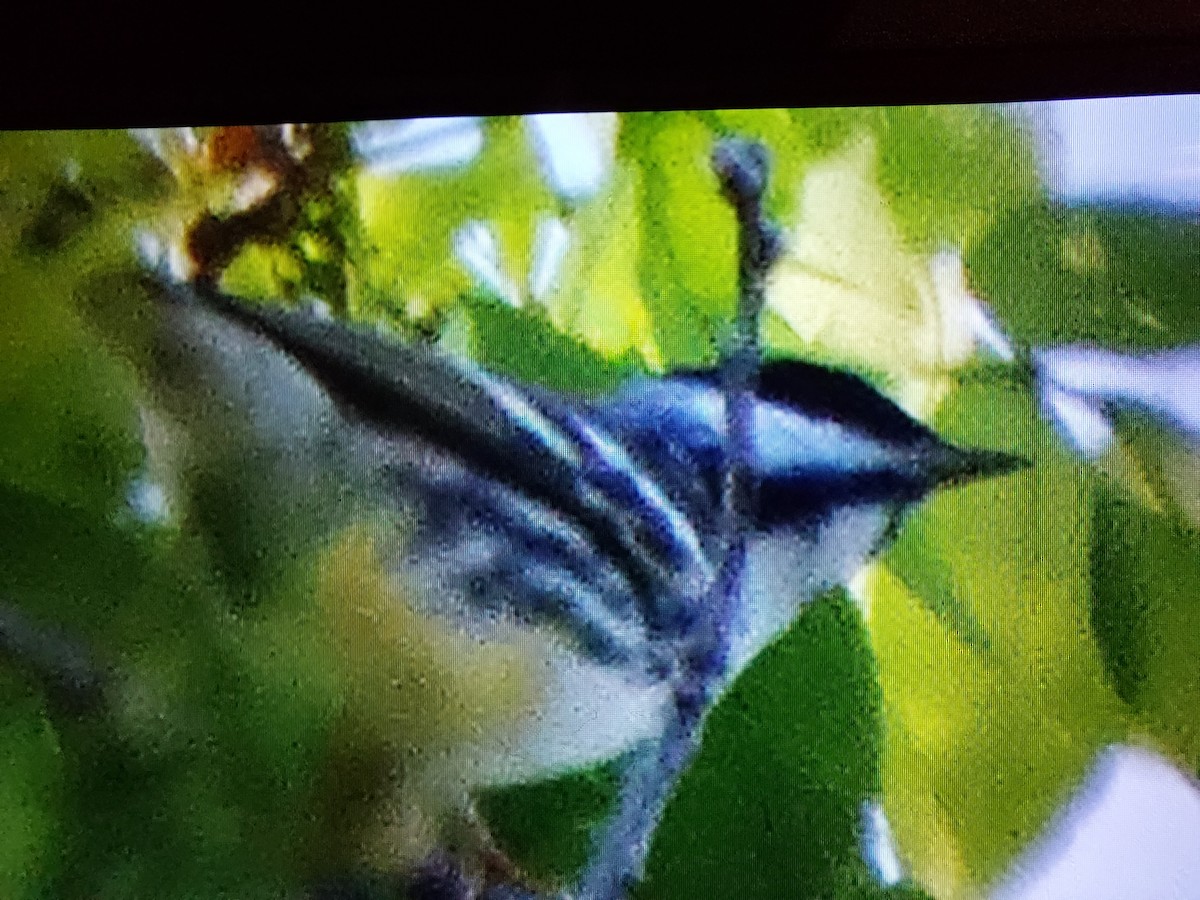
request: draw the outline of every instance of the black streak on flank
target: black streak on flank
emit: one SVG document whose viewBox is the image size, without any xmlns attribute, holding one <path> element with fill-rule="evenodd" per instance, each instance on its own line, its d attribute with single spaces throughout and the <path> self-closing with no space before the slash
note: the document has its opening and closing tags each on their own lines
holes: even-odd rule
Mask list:
<svg viewBox="0 0 1200 900">
<path fill-rule="evenodd" d="M 650 599 L 657 595 L 657 573 L 643 552 L 625 546 L 614 513 L 603 503 L 589 502 L 581 497 L 577 472 L 545 449 L 497 409 L 485 390 L 473 384 L 434 351 L 397 342 L 385 345 L 372 335 L 356 333 L 339 323 L 266 307 L 252 307 L 204 285 L 194 289 L 202 304 L 243 327 L 270 340 L 299 363 L 333 398 L 344 415 L 387 434 L 400 431 L 444 449 L 471 467 L 537 500 L 570 513 L 592 536 L 598 548 L 616 562 L 640 596 Z M 166 287 L 174 302 L 196 303 L 192 288 Z"/>
</svg>

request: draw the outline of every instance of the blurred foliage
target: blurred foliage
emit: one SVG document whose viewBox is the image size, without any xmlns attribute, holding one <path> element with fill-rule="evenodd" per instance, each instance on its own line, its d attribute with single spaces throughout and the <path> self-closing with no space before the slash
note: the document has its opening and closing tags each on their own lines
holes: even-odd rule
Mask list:
<svg viewBox="0 0 1200 900">
<path fill-rule="evenodd" d="M 987 239 L 969 249 L 966 258 L 975 285 L 994 306 L 1012 337 L 1028 345 L 1090 343 L 1129 350 L 1157 349 L 1200 339 L 1200 311 L 1195 302 L 1193 283 L 1200 264 L 1200 223 L 1147 208 L 1111 208 L 1058 209 L 1042 201 L 1014 208 L 996 222 Z"/>
<path fill-rule="evenodd" d="M 943 494 L 910 519 L 894 549 L 856 587 L 867 614 L 841 592 L 815 605 L 742 676 L 711 717 L 703 750 L 667 812 L 639 897 L 969 897 L 997 877 L 1070 793 L 1100 746 L 1135 733 L 1200 771 L 1196 526 L 1185 514 L 1189 455 L 1135 429 L 1124 444 L 1127 467 L 1175 505 L 1138 503 L 1125 477 L 1085 467 L 1057 442 L 1026 387 L 976 364 L 956 306 L 928 262 L 937 250 L 960 248 L 972 286 L 1023 345 L 1085 340 L 1129 350 L 1197 340 L 1195 225 L 1142 210 L 1057 210 L 1042 193 L 1028 136 L 992 109 L 930 108 L 691 112 L 623 115 L 609 177 L 596 196 L 568 202 L 556 196 L 520 118 L 486 120 L 481 155 L 458 168 L 383 175 L 336 167 L 301 199 L 284 235 L 250 236 L 224 273 L 224 287 L 253 300 L 319 298 L 353 319 L 440 344 L 502 371 L 561 390 L 604 391 L 631 373 L 711 363 L 736 297 L 736 226 L 708 164 L 713 140 L 731 132 L 763 140 L 775 160 L 767 207 L 788 231 L 790 249 L 773 276 L 764 334 L 769 350 L 854 367 L 957 442 L 1018 451 L 1036 464 L 1024 474 Z M 298 897 L 313 880 L 354 870 L 354 840 L 393 761 L 367 682 L 368 661 L 346 667 L 327 639 L 353 630 L 320 602 L 323 558 L 303 529 L 256 495 L 256 469 L 233 455 L 186 520 L 142 521 L 129 494 L 153 463 L 136 358 L 113 351 L 92 327 L 137 329 L 137 233 L 207 212 L 211 193 L 181 194 L 180 179 L 125 133 L 0 134 L 0 598 L 91 646 L 114 680 L 108 707 L 84 716 L 57 710 L 36 678 L 16 664 L 0 669 L 0 895 L 7 898 Z M 481 803 L 503 846 L 534 876 L 564 879 L 577 869 L 614 794 L 613 767 L 489 793 Z M 915 882 L 881 888 L 860 854 L 862 802 L 881 797 Z M 498 297 L 455 258 L 455 235 L 470 222 L 488 223 L 516 297 Z M 536 301 L 528 288 L 546 218 L 560 218 L 572 235 L 556 280 Z"/>
<path fill-rule="evenodd" d="M 1067 797 L 1067 792 L 1089 766 L 1094 749 L 1122 736 L 1122 710 L 1111 691 L 1089 624 L 1092 483 L 1090 477 L 1056 442 L 1027 397 L 1006 389 L 964 387 L 944 404 L 937 421 L 940 430 L 963 444 L 1007 447 L 1034 461 L 1028 472 L 937 496 L 924 509 L 918 528 L 904 532 L 889 559 L 891 571 L 877 570 L 870 617 L 889 716 L 884 767 L 885 795 L 901 845 L 912 848 L 920 879 L 941 896 L 992 880 Z M 931 563 L 939 558 L 942 578 L 908 578 Z M 912 592 L 921 588 L 938 601 L 931 607 Z"/>
</svg>

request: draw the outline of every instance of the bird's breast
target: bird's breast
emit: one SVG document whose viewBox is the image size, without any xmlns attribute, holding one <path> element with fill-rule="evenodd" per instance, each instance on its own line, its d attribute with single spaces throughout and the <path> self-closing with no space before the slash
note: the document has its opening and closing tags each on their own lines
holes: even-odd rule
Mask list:
<svg viewBox="0 0 1200 900">
<path fill-rule="evenodd" d="M 834 587 L 850 580 L 878 549 L 880 536 L 887 526 L 887 515 L 879 504 L 838 508 L 810 528 L 800 531 L 782 529 L 754 534 L 747 544 L 747 561 L 738 613 L 732 624 L 728 672 L 730 682 L 769 644 L 783 633 L 796 620 L 804 604 Z"/>
</svg>

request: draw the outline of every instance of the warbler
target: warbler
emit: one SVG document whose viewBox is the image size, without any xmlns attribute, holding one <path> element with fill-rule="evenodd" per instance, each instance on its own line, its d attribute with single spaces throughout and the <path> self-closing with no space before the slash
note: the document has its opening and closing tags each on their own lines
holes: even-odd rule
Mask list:
<svg viewBox="0 0 1200 900">
<path fill-rule="evenodd" d="M 357 692 L 356 716 L 392 755 L 394 789 L 371 812 L 362 853 L 379 864 L 417 861 L 441 844 L 487 844 L 472 819 L 471 796 L 482 787 L 519 782 L 612 758 L 664 729 L 678 649 L 693 603 L 713 581 L 727 450 L 724 439 L 724 400 L 716 373 L 700 370 L 633 378 L 608 396 L 567 395 L 491 373 L 466 359 L 307 311 L 243 302 L 207 286 L 156 282 L 153 344 L 141 359 L 160 411 L 191 443 L 173 445 L 160 475 L 167 483 L 200 477 L 204 455 L 218 452 L 283 514 L 313 524 L 323 548 L 313 603 Z M 728 682 L 794 620 L 803 604 L 852 576 L 893 538 L 908 511 L 938 487 L 1013 471 L 1022 461 L 1001 452 L 953 447 L 855 375 L 796 360 L 764 361 L 757 382 L 748 465 L 756 487 L 741 597 L 730 631 Z"/>
</svg>

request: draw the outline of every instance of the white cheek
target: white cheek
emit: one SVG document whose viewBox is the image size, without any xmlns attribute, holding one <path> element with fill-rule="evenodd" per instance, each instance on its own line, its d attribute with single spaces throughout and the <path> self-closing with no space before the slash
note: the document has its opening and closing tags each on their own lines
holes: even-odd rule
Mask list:
<svg viewBox="0 0 1200 900">
<path fill-rule="evenodd" d="M 863 566 L 876 548 L 888 518 L 878 505 L 845 508 L 835 513 L 814 535 L 804 538 L 778 532 L 754 536 L 748 547 L 746 577 L 739 617 L 732 625 L 729 671 L 732 679 L 763 649 L 791 625 L 803 604 L 832 587 L 848 582 Z"/>
<path fill-rule="evenodd" d="M 878 548 L 880 540 L 888 526 L 889 516 L 887 511 L 879 504 L 843 508 L 833 515 L 820 534 L 819 543 L 824 550 L 814 561 L 814 568 L 824 580 L 820 590 L 848 582 L 862 567 Z"/>
<path fill-rule="evenodd" d="M 801 461 L 808 466 L 844 472 L 886 469 L 903 460 L 903 454 L 895 447 L 828 420 L 802 417 L 787 407 L 772 403 L 759 403 L 756 408 L 755 423 L 755 449 L 756 465 L 764 472 L 789 472 Z"/>
</svg>

